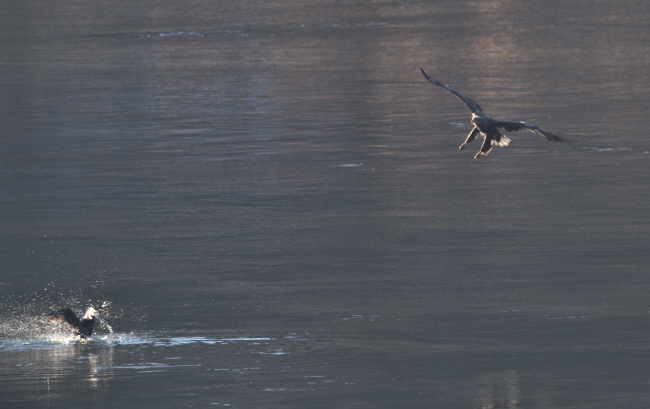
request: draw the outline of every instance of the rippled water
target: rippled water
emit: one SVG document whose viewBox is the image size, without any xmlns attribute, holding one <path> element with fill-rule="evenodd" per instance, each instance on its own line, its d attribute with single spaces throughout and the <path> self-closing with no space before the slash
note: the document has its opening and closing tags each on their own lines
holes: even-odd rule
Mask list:
<svg viewBox="0 0 650 409">
<path fill-rule="evenodd" d="M 381 1 L 172 2 L 164 1 L 47 2 L 3 1 L 0 17 L 0 397 L 3 408 L 92 406 L 97 407 L 361 408 L 635 408 L 648 406 L 649 261 L 650 146 L 642 124 L 649 101 L 649 7 L 645 2 Z M 513 144 L 476 161 L 477 141 L 461 152 L 457 149 L 469 131 L 469 110 L 449 93 L 423 80 L 419 67 L 479 102 L 489 116 L 531 122 L 571 139 L 576 149 L 527 133 L 510 133 Z M 45 313 L 66 306 L 78 312 L 100 301 L 111 301 L 93 340 L 78 343 L 63 325 L 47 322 Z"/>
</svg>

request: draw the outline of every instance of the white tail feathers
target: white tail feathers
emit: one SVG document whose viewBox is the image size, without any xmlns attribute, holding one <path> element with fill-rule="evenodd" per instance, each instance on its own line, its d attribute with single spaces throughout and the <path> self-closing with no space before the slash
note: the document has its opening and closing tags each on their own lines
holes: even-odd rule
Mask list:
<svg viewBox="0 0 650 409">
<path fill-rule="evenodd" d="M 494 146 L 502 147 L 509 146 L 509 145 L 511 142 L 511 140 L 507 137 L 503 135 L 502 134 L 498 140 L 496 138 L 491 141 L 491 145 Z"/>
</svg>

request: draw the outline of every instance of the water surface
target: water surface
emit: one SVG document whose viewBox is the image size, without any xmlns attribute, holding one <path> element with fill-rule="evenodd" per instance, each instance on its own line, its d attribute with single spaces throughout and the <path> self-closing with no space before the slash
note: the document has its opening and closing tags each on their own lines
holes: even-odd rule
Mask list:
<svg viewBox="0 0 650 409">
<path fill-rule="evenodd" d="M 4 408 L 65 407 L 80 404 L 102 407 L 357 408 L 599 408 L 648 406 L 648 305 L 650 144 L 639 126 L 649 104 L 649 6 L 644 2 L 395 1 L 299 2 L 124 1 L 51 3 L 32 0 L 4 2 L 0 16 L 0 108 L 0 310 L 0 397 Z M 469 110 L 451 95 L 421 78 L 419 67 L 478 101 L 490 116 L 531 122 L 572 139 L 576 149 L 526 133 L 512 134 L 513 144 L 474 161 L 479 144 L 457 151 L 469 129 Z M 103 299 L 112 303 L 93 341 L 81 344 L 42 317 L 52 309 L 68 306 L 78 310 Z"/>
</svg>

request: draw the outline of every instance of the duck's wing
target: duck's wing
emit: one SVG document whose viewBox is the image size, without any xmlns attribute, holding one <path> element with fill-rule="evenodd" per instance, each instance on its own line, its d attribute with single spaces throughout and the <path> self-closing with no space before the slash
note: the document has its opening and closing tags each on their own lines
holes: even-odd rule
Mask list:
<svg viewBox="0 0 650 409">
<path fill-rule="evenodd" d="M 58 322 L 66 322 L 69 326 L 75 330 L 79 328 L 81 324 L 81 320 L 77 316 L 71 309 L 67 308 L 66 309 L 62 309 L 52 312 L 47 316 L 50 320 Z"/>
<path fill-rule="evenodd" d="M 566 138 L 561 137 L 555 134 L 545 130 L 535 125 L 530 124 L 522 121 L 508 121 L 494 120 L 494 126 L 509 132 L 513 132 L 521 130 L 526 130 L 533 133 L 543 136 L 548 140 L 558 142 L 563 142 L 573 147 L 572 143 Z"/>
<path fill-rule="evenodd" d="M 471 99 L 463 95 L 450 86 L 442 83 L 438 81 L 432 77 L 426 74 L 424 70 L 421 67 L 421 71 L 426 79 L 430 82 L 445 89 L 455 95 L 459 99 L 466 104 L 469 109 L 474 113 L 481 116 L 486 116 L 483 112 L 481 107 L 475 102 Z"/>
</svg>

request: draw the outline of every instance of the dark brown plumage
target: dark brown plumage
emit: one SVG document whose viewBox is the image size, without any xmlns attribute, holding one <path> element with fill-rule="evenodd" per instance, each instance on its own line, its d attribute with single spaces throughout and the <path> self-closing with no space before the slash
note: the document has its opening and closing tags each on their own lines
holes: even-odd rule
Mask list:
<svg viewBox="0 0 650 409">
<path fill-rule="evenodd" d="M 108 303 L 104 303 L 96 308 L 92 307 L 88 308 L 83 317 L 80 320 L 75 313 L 69 308 L 62 309 L 51 312 L 46 316 L 51 320 L 57 322 L 65 322 L 73 330 L 74 334 L 79 336 L 82 338 L 87 338 L 91 336 L 95 325 L 98 319 L 94 316 L 104 308 L 108 306 Z"/>
<path fill-rule="evenodd" d="M 460 145 L 459 149 L 463 150 L 467 144 L 473 141 L 479 134 L 484 137 L 484 142 L 480 150 L 474 157 L 477 158 L 490 152 L 493 146 L 508 146 L 512 140 L 505 136 L 498 129 L 502 129 L 508 132 L 513 132 L 521 130 L 526 130 L 542 136 L 551 141 L 559 142 L 563 142 L 573 146 L 568 140 L 534 125 L 521 121 L 505 121 L 493 119 L 485 114 L 480 106 L 471 99 L 461 94 L 450 86 L 442 83 L 427 75 L 421 67 L 424 77 L 430 82 L 447 90 L 467 105 L 472 112 L 472 117 L 471 122 L 473 127 L 466 139 L 464 143 Z"/>
</svg>

